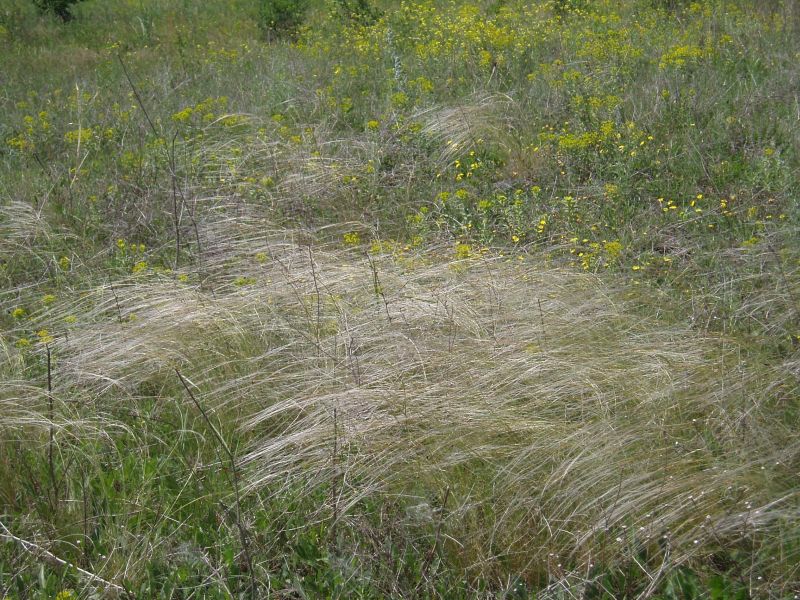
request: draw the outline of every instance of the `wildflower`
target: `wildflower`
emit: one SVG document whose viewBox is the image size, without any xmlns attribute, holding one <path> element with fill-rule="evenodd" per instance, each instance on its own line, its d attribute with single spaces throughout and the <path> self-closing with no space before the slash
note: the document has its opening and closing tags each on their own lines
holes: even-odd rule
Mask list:
<svg viewBox="0 0 800 600">
<path fill-rule="evenodd" d="M 357 232 L 350 232 L 343 235 L 343 239 L 345 246 L 355 246 L 359 245 L 361 241 L 360 238 L 360 234 Z"/>
<path fill-rule="evenodd" d="M 148 267 L 148 265 L 146 261 L 138 261 L 138 262 L 134 264 L 131 270 L 133 274 L 136 274 L 145 271 Z"/>
<path fill-rule="evenodd" d="M 191 107 L 187 107 L 182 110 L 172 115 L 173 120 L 180 123 L 188 121 L 192 115 L 195 110 Z"/>
<path fill-rule="evenodd" d="M 62 270 L 66 271 L 70 268 L 71 260 L 66 256 L 62 256 L 59 260 L 58 262 L 59 266 Z"/>
<path fill-rule="evenodd" d="M 604 192 L 605 196 L 609 198 L 613 198 L 617 196 L 619 192 L 619 189 L 617 185 L 612 183 L 606 183 L 604 186 Z"/>
<path fill-rule="evenodd" d="M 460 243 L 455 245 L 455 254 L 457 259 L 466 259 L 470 257 L 471 253 L 471 245 L 463 243 Z"/>
<path fill-rule="evenodd" d="M 80 128 L 67 132 L 64 137 L 67 142 L 74 143 L 79 143 L 77 142 L 85 143 L 91 141 L 95 134 L 94 130 L 91 128 Z"/>
<path fill-rule="evenodd" d="M 380 125 L 379 121 L 375 120 L 369 120 L 367 124 L 367 128 L 372 131 L 376 131 L 379 129 Z"/>
<path fill-rule="evenodd" d="M 18 319 L 20 319 L 24 317 L 26 313 L 25 309 L 21 307 L 18 307 L 13 310 L 11 314 L 13 318 Z"/>
<path fill-rule="evenodd" d="M 543 233 L 547 224 L 546 218 L 542 218 L 539 222 L 536 229 L 538 233 Z"/>
<path fill-rule="evenodd" d="M 16 341 L 16 344 L 15 344 L 17 348 L 22 349 L 29 347 L 31 344 L 30 340 L 27 338 L 21 338 Z"/>
<path fill-rule="evenodd" d="M 53 343 L 54 339 L 47 329 L 40 329 L 37 333 L 40 343 L 44 344 L 48 344 Z"/>
<path fill-rule="evenodd" d="M 69 315 L 64 318 L 64 322 L 68 324 L 73 324 L 77 322 L 77 317 L 74 315 Z"/>
<path fill-rule="evenodd" d="M 619 241 L 615 240 L 616 241 L 607 241 L 603 242 L 604 248 L 609 258 L 616 259 L 620 254 L 622 250 L 622 245 Z"/>
<path fill-rule="evenodd" d="M 52 294 L 47 294 L 43 296 L 41 300 L 43 304 L 47 306 L 51 304 L 56 300 L 56 296 Z"/>
<path fill-rule="evenodd" d="M 409 104 L 410 100 L 408 96 L 403 92 L 395 92 L 391 97 L 391 102 L 394 107 L 399 108 L 404 108 Z"/>
</svg>

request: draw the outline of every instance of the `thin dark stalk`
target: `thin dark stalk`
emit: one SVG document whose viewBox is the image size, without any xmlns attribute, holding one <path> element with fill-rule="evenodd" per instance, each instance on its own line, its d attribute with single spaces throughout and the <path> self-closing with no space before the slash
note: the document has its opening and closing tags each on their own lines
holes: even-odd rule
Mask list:
<svg viewBox="0 0 800 600">
<path fill-rule="evenodd" d="M 88 566 L 90 557 L 89 538 L 90 540 L 88 521 L 89 523 L 88 510 L 89 498 L 87 490 L 87 486 L 88 484 L 85 472 L 82 469 L 81 474 L 82 508 L 83 534 L 83 564 Z"/>
<path fill-rule="evenodd" d="M 373 285 L 375 296 L 381 298 L 383 302 L 389 323 L 391 323 L 392 319 L 389 310 L 388 302 L 382 287 L 380 284 L 377 266 L 369 253 L 365 253 L 372 272 L 373 278 Z"/>
<path fill-rule="evenodd" d="M 540 298 L 537 298 L 538 307 L 540 319 L 540 322 L 542 330 L 542 338 L 545 345 L 547 344 L 547 339 L 545 327 L 544 315 L 542 307 L 542 303 Z"/>
<path fill-rule="evenodd" d="M 130 86 L 139 106 L 140 106 L 151 129 L 156 137 L 161 137 L 149 115 L 138 91 L 131 78 L 120 53 L 116 55 L 121 66 L 126 79 Z"/>
<path fill-rule="evenodd" d="M 239 484 L 239 473 L 235 456 L 221 434 L 219 430 L 212 422 L 207 413 L 190 388 L 187 381 L 176 367 L 175 371 L 190 398 L 201 414 L 203 418 L 229 460 L 231 468 L 231 483 L 234 491 L 235 501 L 235 516 L 245 561 L 247 565 L 250 581 L 250 598 L 253 600 L 257 597 L 256 592 L 256 583 L 249 543 L 248 534 L 242 520 L 241 509 L 241 496 Z"/>
<path fill-rule="evenodd" d="M 345 353 L 347 360 L 347 362 L 352 374 L 356 385 L 361 387 L 361 380 L 360 367 L 358 359 L 358 347 L 354 337 L 348 326 L 348 323 L 346 317 L 343 322 L 348 338 L 344 343 L 345 345 Z"/>
<path fill-rule="evenodd" d="M 113 283 L 109 285 L 114 297 L 116 307 L 118 316 L 118 320 L 121 324 L 123 321 L 122 313 L 118 297 L 115 290 Z"/>
<path fill-rule="evenodd" d="M 794 293 L 792 285 L 790 283 L 782 262 L 780 255 L 772 244 L 768 242 L 767 247 L 772 254 L 775 260 L 780 276 L 793 307 L 792 307 L 796 317 L 800 317 L 800 303 Z"/>
<path fill-rule="evenodd" d="M 179 264 L 181 240 L 180 231 L 180 219 L 178 195 L 176 176 L 175 143 L 178 134 L 177 130 L 172 138 L 169 159 L 171 180 L 173 204 L 173 217 L 175 237 L 175 242 L 176 246 L 175 251 L 176 252 L 174 266 L 175 270 L 177 271 Z"/>
<path fill-rule="evenodd" d="M 54 457 L 54 404 L 52 392 L 52 375 L 51 352 L 49 345 L 46 345 L 47 373 L 48 419 L 49 417 L 49 433 L 48 456 L 48 465 L 51 488 L 54 505 L 57 500 L 58 494 L 55 472 Z"/>
<path fill-rule="evenodd" d="M 334 473 L 332 493 L 333 513 L 333 521 L 331 529 L 331 534 L 335 543 L 337 525 L 339 517 L 339 502 L 338 493 L 339 495 L 337 466 L 338 462 L 338 414 L 337 407 L 333 408 L 333 422 L 334 432 L 332 458 Z"/>
<path fill-rule="evenodd" d="M 454 318 L 454 307 L 445 305 L 445 307 L 447 314 L 449 318 L 449 325 L 450 329 L 448 339 L 448 352 L 452 353 L 455 341 L 456 335 L 456 326 Z"/>
<path fill-rule="evenodd" d="M 443 514 L 447 504 L 451 490 L 448 485 L 442 500 L 442 514 L 440 516 L 434 538 L 434 542 L 425 557 L 420 573 L 420 578 L 415 590 L 414 597 L 418 596 L 421 586 L 423 585 L 440 542 L 441 532 L 444 520 Z"/>
</svg>

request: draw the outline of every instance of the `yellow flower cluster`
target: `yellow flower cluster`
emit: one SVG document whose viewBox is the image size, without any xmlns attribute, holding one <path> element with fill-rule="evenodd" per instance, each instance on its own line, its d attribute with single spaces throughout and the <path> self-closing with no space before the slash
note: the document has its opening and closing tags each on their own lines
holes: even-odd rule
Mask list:
<svg viewBox="0 0 800 600">
<path fill-rule="evenodd" d="M 172 115 L 172 120 L 178 123 L 187 124 L 208 124 L 215 120 L 220 112 L 224 112 L 228 103 L 228 99 L 225 95 L 220 97 L 209 97 L 202 101 L 193 105 L 186 107 Z M 229 124 L 236 125 L 239 121 L 236 119 Z M 227 117 L 230 119 L 234 117 Z"/>
</svg>

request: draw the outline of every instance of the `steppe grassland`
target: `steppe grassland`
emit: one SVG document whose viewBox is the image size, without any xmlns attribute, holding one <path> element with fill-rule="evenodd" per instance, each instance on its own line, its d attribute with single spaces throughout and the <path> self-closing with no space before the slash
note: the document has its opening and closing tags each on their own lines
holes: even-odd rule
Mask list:
<svg viewBox="0 0 800 600">
<path fill-rule="evenodd" d="M 793 189 L 797 160 L 797 17 L 792 4 L 704 3 L 657 7 L 652 2 L 507 4 L 425 3 L 389 5 L 372 21 L 342 19 L 335 6 L 313 7 L 296 39 L 265 44 L 247 3 L 83 3 L 68 26 L 42 19 L 20 1 L 3 10 L 0 34 L 6 55 L 2 161 L 3 205 L 3 524 L 15 535 L 140 596 L 467 596 L 586 593 L 594 597 L 735 597 L 742 594 L 790 597 L 797 585 L 798 214 Z M 71 569 L 53 568 L 20 542 L 9 539 L 2 552 L 3 588 L 20 597 L 82 596 L 105 586 Z"/>
</svg>

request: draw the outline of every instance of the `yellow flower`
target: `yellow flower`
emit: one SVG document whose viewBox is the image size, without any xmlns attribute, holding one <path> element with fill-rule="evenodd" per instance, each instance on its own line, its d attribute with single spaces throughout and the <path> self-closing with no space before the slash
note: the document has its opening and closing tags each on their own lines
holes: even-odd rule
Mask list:
<svg viewBox="0 0 800 600">
<path fill-rule="evenodd" d="M 620 254 L 622 250 L 622 245 L 619 241 L 615 240 L 616 241 L 608 241 L 604 242 L 604 248 L 610 259 L 616 259 Z"/>
<path fill-rule="evenodd" d="M 77 142 L 86 143 L 91 141 L 95 134 L 94 130 L 91 128 L 80 128 L 67 132 L 64 137 L 67 142 L 74 143 L 79 143 Z"/>
<path fill-rule="evenodd" d="M 25 309 L 21 307 L 18 307 L 13 310 L 11 314 L 13 318 L 18 319 L 20 319 L 24 317 L 26 313 Z"/>
<path fill-rule="evenodd" d="M 379 129 L 380 125 L 379 121 L 375 120 L 369 120 L 367 124 L 367 128 L 372 131 L 376 131 Z"/>
<path fill-rule="evenodd" d="M 65 271 L 69 269 L 71 262 L 71 261 L 67 256 L 63 256 L 59 259 L 58 263 L 60 268 Z"/>
<path fill-rule="evenodd" d="M 195 110 L 191 107 L 187 107 L 182 110 L 172 115 L 172 119 L 177 122 L 185 122 L 189 120 Z"/>
<path fill-rule="evenodd" d="M 29 347 L 31 343 L 29 339 L 27 338 L 20 338 L 16 343 L 16 347 L 21 349 Z"/>
<path fill-rule="evenodd" d="M 617 196 L 619 192 L 619 189 L 617 185 L 612 183 L 606 183 L 604 186 L 604 192 L 606 197 L 612 198 Z"/>
<path fill-rule="evenodd" d="M 471 245 L 463 243 L 460 243 L 455 246 L 455 254 L 457 259 L 466 259 L 470 257 L 471 253 Z"/>
<path fill-rule="evenodd" d="M 54 339 L 47 329 L 40 329 L 37 333 L 40 343 L 44 344 L 48 344 L 53 343 Z"/>
<path fill-rule="evenodd" d="M 136 263 L 135 263 L 131 270 L 133 274 L 136 274 L 146 270 L 148 267 L 148 265 L 146 261 L 140 261 Z"/>
<path fill-rule="evenodd" d="M 359 245 L 361 241 L 360 238 L 360 234 L 357 232 L 350 232 L 343 235 L 343 239 L 345 246 L 355 246 Z"/>
<path fill-rule="evenodd" d="M 43 296 L 41 300 L 44 305 L 49 305 L 53 303 L 56 299 L 56 296 L 52 294 L 47 294 Z"/>
</svg>

